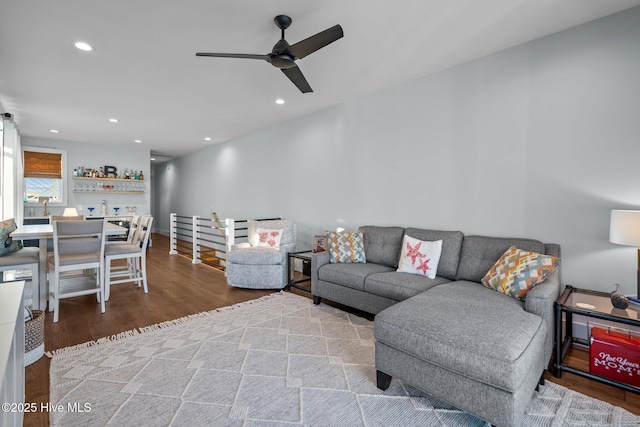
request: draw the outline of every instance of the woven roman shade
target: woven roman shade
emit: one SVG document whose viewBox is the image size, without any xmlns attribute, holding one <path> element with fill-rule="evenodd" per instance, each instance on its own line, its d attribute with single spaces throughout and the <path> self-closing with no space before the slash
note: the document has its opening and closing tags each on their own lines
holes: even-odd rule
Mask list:
<svg viewBox="0 0 640 427">
<path fill-rule="evenodd" d="M 24 178 L 39 178 L 62 179 L 62 155 L 59 153 L 53 153 L 29 151 L 24 150 Z"/>
</svg>

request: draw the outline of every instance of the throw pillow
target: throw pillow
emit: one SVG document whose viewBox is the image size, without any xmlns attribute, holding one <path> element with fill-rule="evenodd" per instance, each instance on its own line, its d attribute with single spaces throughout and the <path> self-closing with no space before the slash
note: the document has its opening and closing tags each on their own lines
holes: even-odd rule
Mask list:
<svg viewBox="0 0 640 427">
<path fill-rule="evenodd" d="M 436 278 L 437 268 L 442 250 L 442 240 L 432 241 L 422 241 L 404 234 L 401 254 L 398 266 L 397 272 L 403 272 L 425 276 L 431 279 Z"/>
<path fill-rule="evenodd" d="M 559 258 L 534 252 L 529 252 L 518 249 L 513 245 L 504 253 L 482 279 L 483 285 L 520 300 L 524 300 L 529 290 L 538 284 L 542 283 L 554 270 L 559 262 Z"/>
<path fill-rule="evenodd" d="M 282 237 L 283 229 L 270 229 L 256 228 L 257 241 L 256 246 L 271 247 L 279 247 Z"/>
<path fill-rule="evenodd" d="M 0 257 L 16 251 L 22 247 L 21 241 L 14 241 L 10 235 L 10 233 L 16 230 L 17 226 L 14 218 L 6 220 L 0 222 Z"/>
<path fill-rule="evenodd" d="M 359 231 L 357 232 L 329 232 L 327 236 L 329 244 L 330 260 L 331 263 L 366 263 L 366 258 L 364 250 L 364 242 L 362 233 Z"/>
</svg>

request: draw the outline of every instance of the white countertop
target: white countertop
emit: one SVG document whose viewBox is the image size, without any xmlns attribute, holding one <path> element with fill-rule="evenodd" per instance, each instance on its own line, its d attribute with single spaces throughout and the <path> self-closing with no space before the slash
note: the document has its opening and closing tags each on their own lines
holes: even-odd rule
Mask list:
<svg viewBox="0 0 640 427">
<path fill-rule="evenodd" d="M 0 373 L 4 373 L 6 369 L 11 348 L 17 318 L 20 312 L 20 319 L 23 320 L 23 313 L 24 309 L 23 304 L 23 295 L 24 281 L 20 282 L 13 282 L 0 284 Z"/>
</svg>

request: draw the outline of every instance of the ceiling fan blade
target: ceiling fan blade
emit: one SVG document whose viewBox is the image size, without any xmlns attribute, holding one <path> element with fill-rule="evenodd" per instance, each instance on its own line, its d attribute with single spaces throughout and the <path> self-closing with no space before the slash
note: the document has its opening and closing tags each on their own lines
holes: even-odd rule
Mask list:
<svg viewBox="0 0 640 427">
<path fill-rule="evenodd" d="M 247 59 L 259 59 L 264 60 L 271 63 L 271 59 L 270 55 L 248 54 L 244 54 L 222 53 L 208 53 L 198 52 L 195 56 L 212 57 L 238 58 Z"/>
<path fill-rule="evenodd" d="M 296 66 L 286 69 L 281 69 L 282 71 L 294 84 L 303 93 L 313 92 L 313 91 L 299 68 L 296 64 Z"/>
<path fill-rule="evenodd" d="M 287 50 L 291 55 L 298 59 L 300 59 L 314 52 L 343 37 L 344 34 L 341 25 L 336 25 L 328 29 L 314 35 L 290 46 Z"/>
</svg>

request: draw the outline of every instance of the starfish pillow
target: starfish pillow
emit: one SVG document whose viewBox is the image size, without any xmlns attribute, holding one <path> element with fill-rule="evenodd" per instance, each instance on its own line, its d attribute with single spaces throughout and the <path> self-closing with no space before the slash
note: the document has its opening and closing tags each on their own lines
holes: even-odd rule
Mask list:
<svg viewBox="0 0 640 427">
<path fill-rule="evenodd" d="M 405 235 L 403 240 L 402 249 L 397 272 L 403 272 L 425 276 L 431 279 L 436 278 L 437 268 L 442 250 L 442 240 L 434 241 L 422 241 Z"/>
</svg>

